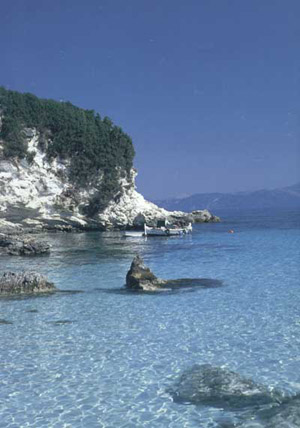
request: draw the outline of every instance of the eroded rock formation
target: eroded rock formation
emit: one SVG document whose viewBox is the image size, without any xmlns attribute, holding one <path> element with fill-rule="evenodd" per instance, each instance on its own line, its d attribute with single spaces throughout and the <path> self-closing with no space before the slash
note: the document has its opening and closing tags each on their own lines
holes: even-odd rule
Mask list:
<svg viewBox="0 0 300 428">
<path fill-rule="evenodd" d="M 154 275 L 149 268 L 145 266 L 143 260 L 140 256 L 136 256 L 133 260 L 129 271 L 126 276 L 126 288 L 136 291 L 156 291 L 161 288 L 161 287 L 165 282 Z"/>
<path fill-rule="evenodd" d="M 191 289 L 195 287 L 208 288 L 213 288 L 222 286 L 222 281 L 204 278 L 192 278 L 170 279 L 160 279 L 145 265 L 143 260 L 138 254 L 133 260 L 130 268 L 126 276 L 126 288 L 135 291 L 151 292 L 156 291 L 163 291 L 183 289 Z"/>
<path fill-rule="evenodd" d="M 110 201 L 104 210 L 96 213 L 91 217 L 86 214 L 87 208 L 97 193 L 102 179 L 101 173 L 90 185 L 83 188 L 76 187 L 69 179 L 69 172 L 70 164 L 69 160 L 56 157 L 50 160 L 41 148 L 40 140 L 41 136 L 36 129 L 28 129 L 26 135 L 28 147 L 27 152 L 33 156 L 29 164 L 28 160 L 7 159 L 1 158 L 1 139 L 0 143 L 0 230 L 4 233 L 14 225 L 20 229 L 44 230 L 43 229 L 68 231 L 76 229 L 83 230 L 96 229 L 100 230 L 113 229 L 136 228 L 142 227 L 145 221 L 150 225 L 155 225 L 158 219 L 166 219 L 171 223 L 186 224 L 192 221 L 216 221 L 215 217 L 206 210 L 191 214 L 178 211 L 171 212 L 145 200 L 143 196 L 136 191 L 135 184 L 136 170 L 132 169 L 129 174 L 124 175 L 120 170 L 119 177 L 120 189 Z"/>
<path fill-rule="evenodd" d="M 26 294 L 30 294 L 51 293 L 57 291 L 56 286 L 52 283 L 44 276 L 35 272 L 24 272 L 20 273 L 8 272 L 4 272 L 0 278 L 0 296 L 21 295 Z"/>
</svg>

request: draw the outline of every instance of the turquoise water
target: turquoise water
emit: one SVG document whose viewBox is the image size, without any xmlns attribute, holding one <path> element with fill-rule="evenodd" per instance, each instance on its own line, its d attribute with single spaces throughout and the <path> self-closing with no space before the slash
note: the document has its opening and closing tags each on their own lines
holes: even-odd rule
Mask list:
<svg viewBox="0 0 300 428">
<path fill-rule="evenodd" d="M 259 382 L 282 389 L 291 393 L 300 392 L 300 319 L 299 260 L 300 236 L 299 217 L 296 213 L 254 214 L 227 216 L 221 224 L 196 225 L 190 237 L 125 239 L 118 233 L 52 234 L 42 237 L 53 245 L 50 257 L 30 258 L 1 256 L 0 270 L 36 270 L 47 275 L 60 289 L 84 291 L 77 294 L 59 294 L 49 297 L 0 300 L 0 318 L 13 323 L 0 325 L 1 342 L 0 359 L 0 427 L 217 427 L 224 416 L 234 420 L 235 416 L 217 409 L 174 403 L 166 390 L 183 371 L 195 364 L 209 363 L 226 367 Z M 151 269 L 162 278 L 192 277 L 222 279 L 224 286 L 220 288 L 151 295 L 126 294 L 117 290 L 123 285 L 132 257 L 139 252 Z M 229 234 L 228 229 L 235 229 L 235 234 Z"/>
</svg>

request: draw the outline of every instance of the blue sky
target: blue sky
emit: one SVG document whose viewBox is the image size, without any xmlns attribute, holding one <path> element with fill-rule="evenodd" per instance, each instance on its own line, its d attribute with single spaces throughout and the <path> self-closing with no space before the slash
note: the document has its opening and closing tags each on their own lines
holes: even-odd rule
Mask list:
<svg viewBox="0 0 300 428">
<path fill-rule="evenodd" d="M 0 49 L 1 53 L 0 84 L 10 89 L 33 93 L 41 97 L 68 100 L 81 107 L 96 110 L 103 116 L 107 115 L 132 136 L 136 151 L 135 166 L 139 169 L 138 188 L 147 198 L 158 198 L 203 192 L 224 192 L 285 186 L 300 180 L 299 118 L 300 104 L 300 28 L 299 24 L 300 0 L 80 0 L 5 0 L 0 3 Z"/>
</svg>

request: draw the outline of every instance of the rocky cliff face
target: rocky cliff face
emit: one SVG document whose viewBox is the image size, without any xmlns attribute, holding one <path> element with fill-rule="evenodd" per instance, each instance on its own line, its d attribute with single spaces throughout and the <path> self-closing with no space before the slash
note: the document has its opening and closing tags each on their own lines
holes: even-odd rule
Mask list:
<svg viewBox="0 0 300 428">
<path fill-rule="evenodd" d="M 63 230 L 80 229 L 86 230 L 93 229 L 105 230 L 111 228 L 122 229 L 128 227 L 141 227 L 145 221 L 151 225 L 159 219 L 166 218 L 173 222 L 187 222 L 193 220 L 191 215 L 178 211 L 170 212 L 146 200 L 135 190 L 135 182 L 136 172 L 133 168 L 130 173 L 124 176 L 120 170 L 119 179 L 121 184 L 120 189 L 103 212 L 99 212 L 91 217 L 85 214 L 89 203 L 97 193 L 102 179 L 101 174 L 95 181 L 85 188 L 78 188 L 68 180 L 69 160 L 56 158 L 49 160 L 46 154 L 39 146 L 39 133 L 34 129 L 26 129 L 26 135 L 28 146 L 28 153 L 32 155 L 33 160 L 4 159 L 1 155 L 3 145 L 0 139 L 0 224 L 7 229 L 12 225 L 37 229 L 59 229 Z M 204 209 L 203 214 L 203 221 L 210 221 L 216 218 Z M 197 218 L 201 217 L 201 212 L 197 212 Z"/>
</svg>

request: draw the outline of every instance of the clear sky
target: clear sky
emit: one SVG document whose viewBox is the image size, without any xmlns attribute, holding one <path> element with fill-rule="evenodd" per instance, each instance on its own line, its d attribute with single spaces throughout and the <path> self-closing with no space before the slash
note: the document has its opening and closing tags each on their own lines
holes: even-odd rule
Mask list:
<svg viewBox="0 0 300 428">
<path fill-rule="evenodd" d="M 136 151 L 135 166 L 139 169 L 138 188 L 146 197 L 157 198 L 203 192 L 223 192 L 277 187 L 296 183 L 300 178 L 299 120 L 300 100 L 300 0 L 1 0 L 0 5 L 0 84 L 10 89 L 33 93 L 40 97 L 67 100 L 81 107 L 96 110 L 103 116 L 107 115 L 132 136 Z"/>
</svg>

